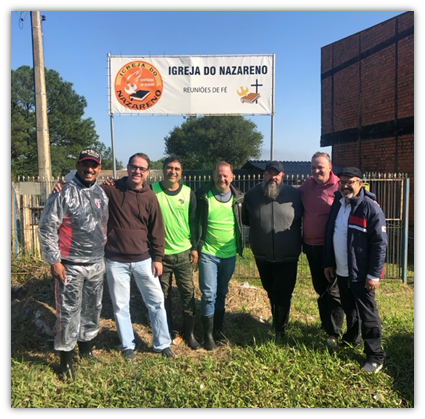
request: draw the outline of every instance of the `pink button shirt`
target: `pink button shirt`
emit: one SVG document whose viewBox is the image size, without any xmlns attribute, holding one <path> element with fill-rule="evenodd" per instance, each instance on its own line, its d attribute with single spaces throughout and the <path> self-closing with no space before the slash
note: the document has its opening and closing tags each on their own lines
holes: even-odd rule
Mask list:
<svg viewBox="0 0 425 419">
<path fill-rule="evenodd" d="M 319 186 L 311 175 L 300 187 L 302 194 L 302 200 L 304 208 L 303 229 L 304 242 L 310 245 L 323 245 L 324 241 L 326 224 L 334 198 L 334 193 L 339 187 L 338 183 L 339 179 L 332 171 L 328 182 Z"/>
</svg>

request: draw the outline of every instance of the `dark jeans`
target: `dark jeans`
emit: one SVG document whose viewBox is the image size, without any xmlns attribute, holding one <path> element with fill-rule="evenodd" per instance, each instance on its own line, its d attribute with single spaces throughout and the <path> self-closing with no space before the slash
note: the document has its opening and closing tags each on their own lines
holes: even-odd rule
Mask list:
<svg viewBox="0 0 425 419">
<path fill-rule="evenodd" d="M 295 286 L 297 273 L 297 267 L 298 261 L 283 263 L 264 262 L 256 259 L 256 263 L 260 276 L 263 287 L 266 291 L 271 304 L 274 320 L 276 320 L 274 310 L 276 310 L 276 306 L 280 306 L 278 310 L 281 324 L 274 322 L 276 331 L 278 331 L 286 328 L 289 318 L 291 304 L 292 294 Z"/>
<path fill-rule="evenodd" d="M 167 313 L 167 319 L 170 332 L 173 330 L 173 323 L 171 315 L 171 294 L 173 275 L 174 274 L 180 296 L 183 312 L 191 315 L 195 315 L 195 299 L 193 277 L 193 272 L 190 260 L 190 249 L 181 253 L 169 255 L 165 255 L 162 262 L 163 264 L 163 273 L 159 278 L 162 290 L 164 294 L 165 306 Z"/>
<path fill-rule="evenodd" d="M 368 361 L 382 364 L 386 355 L 382 347 L 382 328 L 379 314 L 375 299 L 375 291 L 368 291 L 365 287 L 365 282 L 352 282 L 346 277 L 337 276 L 342 305 L 346 314 L 347 319 L 351 319 L 351 324 L 347 331 L 347 340 L 352 342 L 361 327 L 361 332 L 364 343 L 364 350 Z"/>
<path fill-rule="evenodd" d="M 314 246 L 303 243 L 303 250 L 307 257 L 312 278 L 312 282 L 314 289 L 319 296 L 317 300 L 322 327 L 328 335 L 337 337 L 341 335 L 344 319 L 344 311 L 342 307 L 338 285 L 336 280 L 333 284 L 329 283 L 324 274 L 323 262 L 324 252 L 324 245 Z"/>
</svg>

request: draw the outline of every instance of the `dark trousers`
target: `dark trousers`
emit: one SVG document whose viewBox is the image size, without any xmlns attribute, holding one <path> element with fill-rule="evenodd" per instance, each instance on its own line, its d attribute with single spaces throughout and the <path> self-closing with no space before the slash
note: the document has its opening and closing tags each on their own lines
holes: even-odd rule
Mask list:
<svg viewBox="0 0 425 419">
<path fill-rule="evenodd" d="M 173 275 L 174 273 L 181 301 L 183 312 L 191 315 L 195 315 L 195 299 L 192 266 L 190 260 L 190 250 L 181 253 L 170 255 L 165 255 L 162 262 L 163 264 L 163 273 L 159 278 L 164 296 L 165 306 L 167 314 L 167 320 L 170 333 L 173 331 L 173 325 L 171 299 L 171 294 Z"/>
<path fill-rule="evenodd" d="M 364 281 L 356 282 L 349 281 L 348 277 L 337 276 L 342 305 L 347 316 L 347 320 L 351 318 L 351 324 L 347 325 L 348 329 L 345 335 L 348 342 L 354 342 L 355 336 L 358 332 L 360 327 L 362 337 L 364 342 L 364 351 L 368 361 L 382 364 L 386 355 L 382 347 L 382 328 L 379 314 L 375 299 L 375 291 L 370 291 L 366 290 Z M 357 342 L 360 342 L 358 337 Z"/>
<path fill-rule="evenodd" d="M 328 335 L 337 337 L 341 335 L 344 319 L 344 311 L 342 307 L 338 285 L 336 280 L 333 284 L 329 283 L 324 274 L 323 264 L 324 252 L 324 245 L 314 246 L 303 243 L 303 250 L 307 257 L 312 278 L 312 282 L 314 289 L 319 296 L 317 301 L 322 327 Z"/>
<path fill-rule="evenodd" d="M 297 267 L 298 261 L 294 261 L 285 263 L 279 263 L 267 262 L 256 260 L 256 264 L 258 269 L 263 287 L 266 291 L 271 304 L 275 327 L 276 331 L 282 331 L 286 328 L 289 318 L 291 304 L 292 294 L 295 286 L 297 273 Z M 278 310 L 280 322 L 276 322 L 276 318 L 274 310 Z"/>
</svg>

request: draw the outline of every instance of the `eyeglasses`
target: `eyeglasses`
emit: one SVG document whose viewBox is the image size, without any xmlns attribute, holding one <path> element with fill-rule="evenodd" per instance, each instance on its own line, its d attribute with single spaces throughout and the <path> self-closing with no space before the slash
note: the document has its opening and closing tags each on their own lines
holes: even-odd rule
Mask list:
<svg viewBox="0 0 425 419">
<path fill-rule="evenodd" d="M 147 168 L 134 165 L 130 164 L 129 165 L 130 170 L 134 172 L 138 170 L 140 170 L 141 173 L 144 173 L 150 169 Z"/>
<path fill-rule="evenodd" d="M 348 185 L 346 186 L 350 186 L 352 185 L 356 182 L 361 181 L 358 179 L 355 180 L 343 181 L 340 180 L 338 183 L 343 186 Z"/>
</svg>

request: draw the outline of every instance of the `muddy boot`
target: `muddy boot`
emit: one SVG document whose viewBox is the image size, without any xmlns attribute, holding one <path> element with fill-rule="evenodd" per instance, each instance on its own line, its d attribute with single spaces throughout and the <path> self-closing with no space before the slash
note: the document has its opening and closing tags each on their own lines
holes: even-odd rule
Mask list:
<svg viewBox="0 0 425 419">
<path fill-rule="evenodd" d="M 276 343 L 282 343 L 286 336 L 286 329 L 288 324 L 289 316 L 289 311 L 290 307 L 275 305 L 274 310 L 274 317 L 275 335 Z"/>
<path fill-rule="evenodd" d="M 194 350 L 195 350 L 199 349 L 201 345 L 199 343 L 196 339 L 193 332 L 194 328 L 195 316 L 194 316 L 189 313 L 185 313 L 184 311 L 183 315 L 184 323 L 184 339 L 189 347 Z"/>
<path fill-rule="evenodd" d="M 224 318 L 225 310 L 217 310 L 216 308 L 214 315 L 213 333 L 214 339 L 217 343 L 226 344 L 229 342 L 227 340 L 223 333 L 223 322 Z"/>
<path fill-rule="evenodd" d="M 73 368 L 73 364 L 72 360 L 73 356 L 73 351 L 60 351 L 60 358 L 59 377 L 64 380 L 72 380 L 76 377 L 75 376 Z"/>
<path fill-rule="evenodd" d="M 214 316 L 202 316 L 202 321 L 204 332 L 204 347 L 205 349 L 210 351 L 216 349 L 216 345 L 213 336 L 213 330 Z"/>
<path fill-rule="evenodd" d="M 92 343 L 91 341 L 85 342 L 78 341 L 79 353 L 80 358 L 90 360 L 88 361 L 97 362 L 101 362 L 98 358 L 93 355 L 92 350 Z"/>
<path fill-rule="evenodd" d="M 174 327 L 172 315 L 172 307 L 171 296 L 170 292 L 165 300 L 164 298 L 164 307 L 166 311 L 167 322 L 168 326 L 169 333 L 172 340 L 176 337 L 176 333 L 174 331 Z"/>
</svg>

